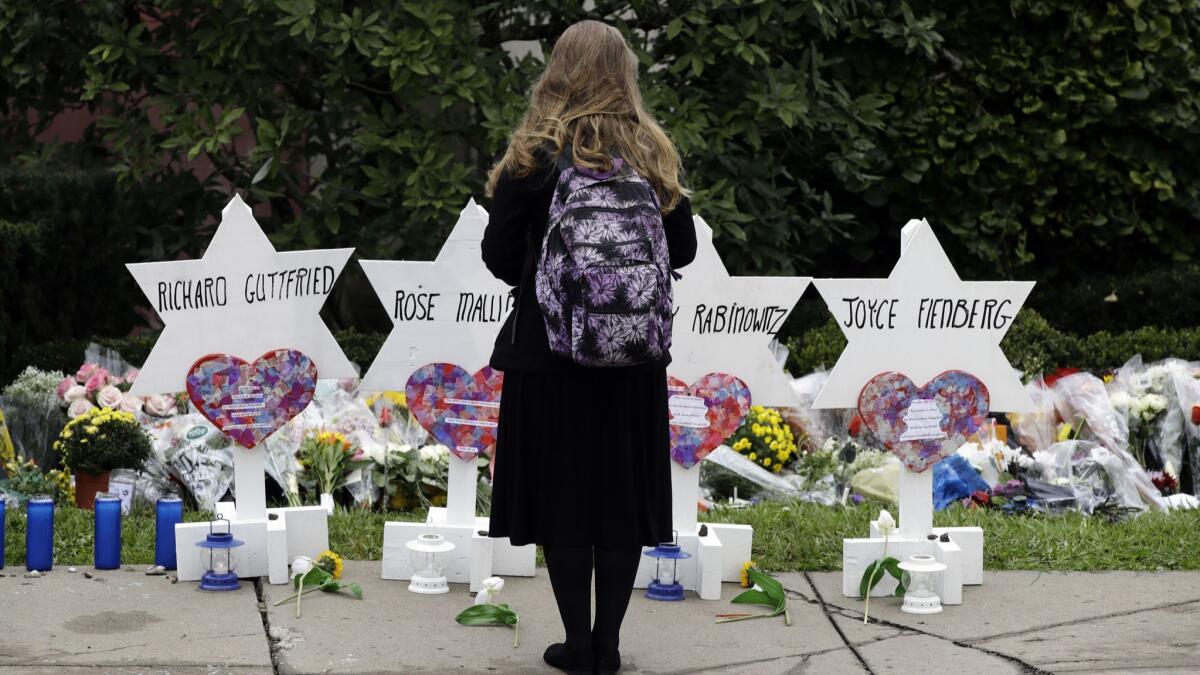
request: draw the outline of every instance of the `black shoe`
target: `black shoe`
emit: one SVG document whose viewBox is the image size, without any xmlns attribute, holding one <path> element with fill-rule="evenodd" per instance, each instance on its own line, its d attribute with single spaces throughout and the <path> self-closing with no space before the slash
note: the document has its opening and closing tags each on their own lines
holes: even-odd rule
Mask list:
<svg viewBox="0 0 1200 675">
<path fill-rule="evenodd" d="M 549 646 L 545 651 L 543 657 L 544 661 L 552 667 L 570 673 L 583 673 L 590 674 L 594 672 L 594 661 L 592 653 L 587 650 L 578 651 L 569 649 L 564 643 L 556 643 Z"/>
<path fill-rule="evenodd" d="M 620 654 L 617 648 L 597 648 L 595 655 L 596 672 L 601 673 L 616 673 L 620 671 L 622 666 Z"/>
</svg>

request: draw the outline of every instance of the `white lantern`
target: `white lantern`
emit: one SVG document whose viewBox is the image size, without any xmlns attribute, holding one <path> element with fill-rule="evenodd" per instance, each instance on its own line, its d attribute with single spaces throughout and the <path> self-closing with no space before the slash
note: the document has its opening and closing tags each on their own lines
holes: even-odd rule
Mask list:
<svg viewBox="0 0 1200 675">
<path fill-rule="evenodd" d="M 902 611 L 915 614 L 931 614 L 943 612 L 941 600 L 937 593 L 943 573 L 947 568 L 946 564 L 937 561 L 932 555 L 922 554 L 914 554 L 906 561 L 898 564 L 903 572 L 903 580 L 906 590 L 902 607 Z"/>
<path fill-rule="evenodd" d="M 445 574 L 447 566 L 445 555 L 454 549 L 455 545 L 439 534 L 425 533 L 406 543 L 409 553 L 409 559 L 413 572 L 408 589 L 412 592 L 424 594 L 440 594 L 449 592 L 448 582 Z"/>
</svg>

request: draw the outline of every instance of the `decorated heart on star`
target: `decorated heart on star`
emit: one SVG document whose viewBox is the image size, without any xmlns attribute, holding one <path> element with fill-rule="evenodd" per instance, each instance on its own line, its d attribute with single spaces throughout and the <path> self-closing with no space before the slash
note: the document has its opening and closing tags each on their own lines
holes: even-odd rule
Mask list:
<svg viewBox="0 0 1200 675">
<path fill-rule="evenodd" d="M 895 372 L 886 372 L 876 376 L 862 389 L 858 401 L 858 411 L 864 422 L 875 435 L 909 470 L 920 473 L 952 454 L 981 427 L 989 412 L 989 393 L 984 383 L 970 373 L 951 369 L 940 374 L 921 387 L 916 386 L 908 376 Z"/>
<path fill-rule="evenodd" d="M 686 469 L 692 468 L 736 431 L 751 408 L 751 393 L 746 384 L 739 378 L 723 373 L 708 373 L 690 386 L 674 377 L 668 377 L 668 401 L 670 413 L 671 458 Z"/>
<path fill-rule="evenodd" d="M 268 351 L 252 363 L 228 354 L 210 354 L 196 361 L 187 375 L 186 386 L 189 397 L 199 411 L 228 437 L 246 448 L 253 448 L 304 410 L 313 399 L 317 381 L 317 369 L 312 360 L 300 351 L 288 349 Z"/>
<path fill-rule="evenodd" d="M 454 455 L 465 461 L 474 460 L 481 453 L 491 453 L 495 444 L 503 379 L 503 373 L 487 366 L 472 374 L 457 365 L 446 363 L 432 363 L 415 370 L 406 383 L 406 398 L 409 410 L 421 425 L 441 443 L 447 446 Z"/>
</svg>

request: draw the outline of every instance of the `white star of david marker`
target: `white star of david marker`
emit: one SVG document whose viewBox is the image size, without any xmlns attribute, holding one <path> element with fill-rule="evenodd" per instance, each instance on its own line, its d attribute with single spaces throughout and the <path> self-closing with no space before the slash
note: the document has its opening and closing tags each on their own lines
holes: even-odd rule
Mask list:
<svg viewBox="0 0 1200 675">
<path fill-rule="evenodd" d="M 849 341 L 814 404 L 814 408 L 856 408 L 860 391 L 874 376 L 887 371 L 899 371 L 921 386 L 943 371 L 954 369 L 966 371 L 981 380 L 989 390 L 991 411 L 1030 411 L 1034 407 L 1019 377 L 1002 352 L 999 344 L 1036 282 L 1007 281 L 983 282 L 961 281 L 927 221 L 910 221 L 902 231 L 901 256 L 887 279 L 816 279 L 815 285 Z"/>
<path fill-rule="evenodd" d="M 341 249 L 277 252 L 254 218 L 250 208 L 236 195 L 222 211 L 222 220 L 202 259 L 128 264 L 128 268 L 165 325 L 131 390 L 137 395 L 184 391 L 187 374 L 198 359 L 212 353 L 231 354 L 251 362 L 270 350 L 287 348 L 302 351 L 315 363 L 321 378 L 344 378 L 358 375 L 318 313 L 354 249 Z"/>
<path fill-rule="evenodd" d="M 807 277 L 731 277 L 713 244 L 711 228 L 701 217 L 694 216 L 698 246 L 695 261 L 680 270 L 682 277 L 674 286 L 675 317 L 673 321 L 670 374 L 689 384 L 709 373 L 725 373 L 741 378 L 750 389 L 754 404 L 773 406 L 791 406 L 797 402 L 788 375 L 769 348 L 769 344 L 803 294 L 811 279 Z"/>
<path fill-rule="evenodd" d="M 455 226 L 434 261 L 394 261 L 360 260 L 363 270 L 393 322 L 393 329 L 364 378 L 361 388 L 368 391 L 403 390 L 412 372 L 430 363 L 453 363 L 472 373 L 488 364 L 496 336 L 513 304 L 509 286 L 493 277 L 481 260 L 481 243 L 488 218 L 487 212 L 471 199 L 463 209 Z"/>
</svg>

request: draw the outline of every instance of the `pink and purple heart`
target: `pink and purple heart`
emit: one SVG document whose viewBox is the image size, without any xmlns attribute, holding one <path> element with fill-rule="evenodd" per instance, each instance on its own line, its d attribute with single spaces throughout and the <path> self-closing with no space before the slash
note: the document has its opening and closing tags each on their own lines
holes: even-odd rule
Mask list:
<svg viewBox="0 0 1200 675">
<path fill-rule="evenodd" d="M 736 431 L 751 408 L 751 395 L 748 386 L 737 377 L 721 373 L 711 373 L 702 377 L 690 386 L 674 377 L 668 377 L 668 393 L 671 416 L 670 426 L 671 458 L 686 469 L 692 468 Z"/>
<path fill-rule="evenodd" d="M 317 380 L 317 367 L 304 353 L 295 350 L 280 349 L 268 352 L 251 363 L 233 355 L 213 354 L 202 357 L 192 367 L 187 376 L 186 385 L 189 397 L 199 411 L 227 436 L 245 448 L 253 448 L 304 410 L 313 399 Z"/>
<path fill-rule="evenodd" d="M 989 411 L 989 393 L 984 383 L 969 373 L 951 369 L 940 374 L 921 387 L 917 387 L 906 375 L 895 372 L 885 372 L 872 379 L 863 389 L 858 400 L 858 410 L 864 422 L 874 434 L 909 470 L 920 473 L 952 454 L 972 435 L 978 431 Z"/>
<path fill-rule="evenodd" d="M 474 460 L 481 453 L 491 453 L 496 442 L 503 373 L 486 366 L 472 375 L 457 365 L 446 363 L 433 363 L 416 370 L 406 383 L 406 397 L 409 410 L 423 427 L 456 456 L 465 461 Z"/>
</svg>

